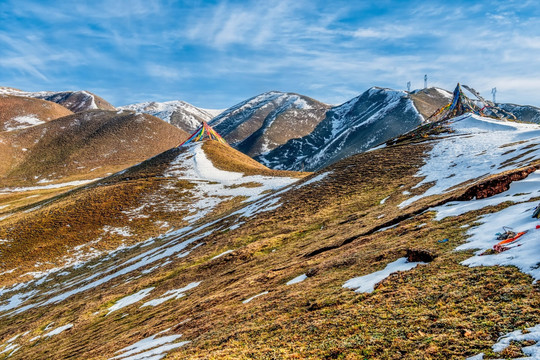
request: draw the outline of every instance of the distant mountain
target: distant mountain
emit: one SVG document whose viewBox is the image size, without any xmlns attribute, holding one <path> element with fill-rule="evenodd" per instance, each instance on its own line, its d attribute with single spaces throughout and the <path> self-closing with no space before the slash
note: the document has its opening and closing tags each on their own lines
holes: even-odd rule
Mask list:
<svg viewBox="0 0 540 360">
<path fill-rule="evenodd" d="M 0 131 L 12 131 L 33 126 L 68 115 L 73 114 L 73 112 L 58 104 L 51 102 L 39 99 L 0 94 Z"/>
<path fill-rule="evenodd" d="M 101 109 L 102 110 L 116 110 L 115 107 L 102 98 L 88 91 L 68 91 L 56 92 L 50 91 L 32 92 L 28 92 L 6 87 L 0 87 L 0 94 L 4 94 L 42 99 L 60 104 L 73 112 L 81 112 L 87 110 Z"/>
<path fill-rule="evenodd" d="M 330 106 L 305 96 L 297 94 L 272 91 L 256 96 L 227 109 L 209 123 L 234 147 L 246 154 L 253 156 L 268 152 L 292 139 L 299 138 L 310 133 L 324 117 Z"/>
<path fill-rule="evenodd" d="M 189 133 L 193 132 L 200 126 L 202 121 L 208 122 L 222 111 L 220 110 L 208 110 L 202 109 L 183 101 L 170 101 L 166 102 L 145 102 L 118 107 L 121 109 L 130 110 L 141 113 L 146 113 L 157 117 Z"/>
<path fill-rule="evenodd" d="M 496 105 L 500 108 L 511 113 L 515 115 L 517 119 L 521 121 L 540 124 L 540 108 L 534 106 L 528 105 L 519 105 L 508 103 L 497 103 Z"/>
<path fill-rule="evenodd" d="M 431 88 L 416 90 L 410 93 L 409 96 L 413 101 L 415 107 L 425 119 L 429 118 L 432 114 L 442 107 L 448 104 L 453 98 L 453 93 L 449 91 L 439 88 Z"/>
<path fill-rule="evenodd" d="M 3 156 L 0 166 L 0 182 L 8 187 L 11 183 L 24 184 L 45 184 L 63 182 L 70 180 L 93 179 L 124 169 L 177 145 L 188 137 L 187 133 L 155 117 L 145 114 L 137 115 L 131 112 L 118 112 L 102 110 L 92 110 L 56 119 L 42 124 L 23 129 L 0 133 L 0 150 Z"/>
<path fill-rule="evenodd" d="M 409 131 L 422 123 L 423 119 L 428 116 L 439 107 L 448 102 L 448 93 L 437 89 L 428 89 L 409 94 L 407 92 L 373 87 L 359 96 L 339 106 L 333 108 L 328 111 L 326 116 L 310 134 L 298 139 L 293 139 L 271 151 L 254 158 L 260 162 L 271 168 L 280 169 L 314 171 L 343 158 L 365 151 L 389 139 Z"/>
</svg>

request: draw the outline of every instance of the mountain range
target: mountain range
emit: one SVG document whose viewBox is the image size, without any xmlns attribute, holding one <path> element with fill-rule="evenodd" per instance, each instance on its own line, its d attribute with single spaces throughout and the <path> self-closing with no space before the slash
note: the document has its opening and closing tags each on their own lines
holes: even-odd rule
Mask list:
<svg viewBox="0 0 540 360">
<path fill-rule="evenodd" d="M 17 89 L 5 87 L 0 87 L 0 94 L 12 95 L 17 96 L 35 98 L 50 101 L 61 105 L 73 112 L 79 112 L 87 110 L 99 109 L 104 110 L 115 110 L 115 107 L 102 98 L 90 92 L 82 90 L 78 91 L 64 91 L 58 92 L 52 91 L 30 92 L 22 91 Z"/>
<path fill-rule="evenodd" d="M 295 170 L 306 170 L 311 171 L 320 169 L 343 158 L 365 151 L 390 139 L 411 130 L 421 124 L 425 117 L 431 115 L 426 110 L 436 109 L 449 101 L 448 94 L 434 89 L 409 95 L 406 92 L 380 88 L 372 88 L 359 96 L 339 106 L 329 109 L 324 118 L 311 133 L 303 137 L 290 140 L 281 146 L 256 157 L 258 161 L 272 168 Z M 416 107 L 414 97 L 422 104 L 423 115 Z"/>
</svg>

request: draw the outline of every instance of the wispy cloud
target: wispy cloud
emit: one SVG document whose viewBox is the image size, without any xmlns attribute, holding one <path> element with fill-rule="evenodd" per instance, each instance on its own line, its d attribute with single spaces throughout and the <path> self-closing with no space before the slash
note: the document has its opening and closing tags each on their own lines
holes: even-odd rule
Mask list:
<svg viewBox="0 0 540 360">
<path fill-rule="evenodd" d="M 299 92 L 332 103 L 342 102 L 373 85 L 404 88 L 408 80 L 419 88 L 424 74 L 428 74 L 431 83 L 451 89 L 457 81 L 466 82 L 485 93 L 496 85 L 503 100 L 540 104 L 540 54 L 540 12 L 534 1 L 497 0 L 448 4 L 440 0 L 428 3 L 417 1 L 354 2 L 339 0 L 328 3 L 321 0 L 278 0 L 270 2 L 259 0 L 186 0 L 182 1 L 150 0 L 104 0 L 71 3 L 59 0 L 44 2 L 36 0 L 7 0 L 0 3 L 0 82 L 5 85 L 31 84 L 35 89 L 73 87 L 101 90 L 117 98 L 119 88 L 123 97 L 114 101 L 124 104 L 132 100 L 170 98 L 173 94 L 206 107 L 225 107 L 263 91 L 274 89 Z"/>
<path fill-rule="evenodd" d="M 163 81 L 174 81 L 191 76 L 190 71 L 180 69 L 175 67 L 156 64 L 151 63 L 146 65 L 146 70 L 149 76 L 157 78 Z"/>
</svg>

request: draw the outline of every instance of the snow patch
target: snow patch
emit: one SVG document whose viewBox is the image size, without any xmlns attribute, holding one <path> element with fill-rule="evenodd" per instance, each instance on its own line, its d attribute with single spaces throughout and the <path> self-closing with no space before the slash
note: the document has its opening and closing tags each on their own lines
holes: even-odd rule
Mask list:
<svg viewBox="0 0 540 360">
<path fill-rule="evenodd" d="M 45 122 L 41 120 L 34 114 L 26 114 L 28 115 L 14 117 L 5 123 L 4 127 L 4 131 L 12 131 L 26 128 L 45 123 Z"/>
<path fill-rule="evenodd" d="M 160 334 L 156 334 L 141 340 L 116 352 L 121 354 L 110 358 L 110 360 L 116 359 L 143 360 L 159 360 L 166 356 L 169 351 L 183 346 L 191 342 L 189 341 L 185 341 L 173 343 L 183 335 L 170 335 L 159 337 L 155 337 Z"/>
<path fill-rule="evenodd" d="M 312 178 L 305 182 L 295 186 L 297 189 L 319 182 L 326 178 L 326 177 L 332 173 L 332 171 L 328 171 L 323 173 L 322 173 Z"/>
<path fill-rule="evenodd" d="M 259 297 L 265 295 L 269 293 L 270 292 L 266 291 L 261 293 L 260 293 L 249 298 L 243 301 L 241 302 L 245 304 L 246 304 Z"/>
<path fill-rule="evenodd" d="M 135 303 L 141 300 L 149 294 L 154 288 L 155 287 L 151 287 L 149 288 L 143 289 L 136 293 L 125 297 L 117 301 L 114 305 L 110 307 L 108 312 L 107 315 L 115 311 Z"/>
<path fill-rule="evenodd" d="M 225 251 L 217 255 L 210 259 L 211 260 L 213 260 L 221 257 L 225 255 L 233 252 L 235 250 L 229 250 Z"/>
<path fill-rule="evenodd" d="M 216 168 L 205 155 L 201 142 L 188 145 L 186 151 L 180 154 L 171 164 L 164 176 L 191 181 L 196 187 L 188 190 L 191 196 L 190 208 L 192 212 L 183 219 L 190 221 L 195 221 L 204 217 L 222 202 L 237 197 L 246 197 L 245 202 L 252 202 L 264 197 L 264 193 L 282 188 L 297 181 L 297 179 L 284 177 L 275 177 L 255 175 L 251 176 L 245 176 L 241 173 L 225 171 Z M 241 185 L 255 183 L 262 185 L 257 187 L 245 187 Z M 182 206 L 180 210 L 184 210 L 186 206 Z"/>
<path fill-rule="evenodd" d="M 529 356 L 517 358 L 516 360 L 525 360 L 540 359 L 540 324 L 528 329 L 524 334 L 522 330 L 518 330 L 505 335 L 498 339 L 497 343 L 492 346 L 493 352 L 501 352 L 507 348 L 511 343 L 513 341 L 517 342 L 526 341 L 536 341 L 533 345 L 522 347 L 522 352 Z M 479 354 L 468 358 L 465 360 L 482 360 L 485 354 L 481 353 Z"/>
<path fill-rule="evenodd" d="M 60 334 L 61 333 L 73 327 L 73 324 L 69 324 L 62 326 L 55 329 L 43 335 L 45 337 L 49 337 Z"/>
<path fill-rule="evenodd" d="M 87 184 L 102 179 L 100 178 L 96 178 L 89 180 L 81 180 L 69 182 L 54 184 L 42 186 L 26 187 L 6 188 L 0 189 L 0 194 L 8 194 L 14 192 L 22 192 L 38 190 L 53 189 L 67 187 L 78 186 Z"/>
<path fill-rule="evenodd" d="M 455 132 L 453 136 L 441 138 L 433 147 L 429 154 L 429 158 L 415 176 L 423 178 L 414 188 L 430 183 L 434 184 L 422 194 L 414 196 L 401 203 L 398 207 L 403 208 L 422 198 L 432 195 L 445 193 L 457 186 L 473 179 L 480 179 L 490 175 L 528 165 L 534 159 L 540 158 L 540 126 L 533 124 L 526 124 L 486 118 L 471 114 L 467 114 L 454 119 L 449 126 Z"/>
<path fill-rule="evenodd" d="M 410 270 L 414 268 L 419 264 L 426 264 L 423 262 L 408 262 L 406 257 L 397 260 L 389 264 L 382 270 L 366 275 L 350 279 L 351 280 L 346 281 L 343 287 L 355 290 L 355 292 L 360 293 L 370 293 L 374 291 L 375 285 L 385 279 L 393 273 L 399 271 L 405 271 Z"/>
<path fill-rule="evenodd" d="M 169 290 L 162 295 L 162 296 L 144 303 L 141 307 L 152 306 L 156 306 L 161 304 L 169 300 L 174 299 L 179 299 L 184 296 L 186 291 L 190 290 L 198 286 L 202 282 L 193 282 L 182 288 Z"/>
<path fill-rule="evenodd" d="M 306 274 L 302 274 L 287 282 L 286 285 L 291 285 L 302 282 L 303 281 L 308 278 Z"/>
<path fill-rule="evenodd" d="M 528 202 L 514 205 L 495 213 L 484 215 L 478 221 L 483 223 L 470 229 L 466 232 L 470 236 L 466 243 L 456 248 L 458 250 L 478 249 L 474 256 L 462 262 L 463 265 L 473 266 L 515 266 L 523 272 L 532 276 L 535 282 L 540 279 L 540 271 L 538 254 L 540 254 L 540 229 L 536 229 L 536 225 L 540 224 L 537 218 L 532 218 L 532 214 L 536 204 Z M 507 245 L 509 250 L 499 253 L 488 255 L 481 255 L 485 250 L 492 249 L 494 245 L 499 242 L 496 238 L 496 233 L 502 231 L 502 225 L 512 228 L 516 232 L 528 231 L 517 240 Z"/>
<path fill-rule="evenodd" d="M 507 201 L 516 202 L 514 203 L 527 201 L 535 197 L 540 196 L 540 170 L 538 170 L 526 176 L 526 178 L 519 181 L 512 182 L 508 191 L 483 199 L 467 201 L 456 201 L 450 202 L 438 207 L 433 208 L 437 213 L 435 219 L 439 221 L 450 216 L 458 216 L 470 211 L 481 209 L 488 206 L 494 206 Z"/>
</svg>

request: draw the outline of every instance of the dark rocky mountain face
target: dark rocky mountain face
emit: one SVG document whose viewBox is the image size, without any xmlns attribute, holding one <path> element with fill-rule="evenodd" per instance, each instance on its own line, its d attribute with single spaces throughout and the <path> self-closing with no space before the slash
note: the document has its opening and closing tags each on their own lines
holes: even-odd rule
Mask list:
<svg viewBox="0 0 540 360">
<path fill-rule="evenodd" d="M 389 139 L 409 131 L 420 124 L 423 119 L 422 115 L 416 108 L 412 99 L 406 92 L 374 87 L 353 99 L 328 111 L 324 120 L 320 122 L 312 133 L 302 138 L 290 140 L 285 144 L 267 153 L 259 155 L 256 159 L 270 168 L 296 170 L 317 170 L 338 160 L 367 150 Z"/>
</svg>

